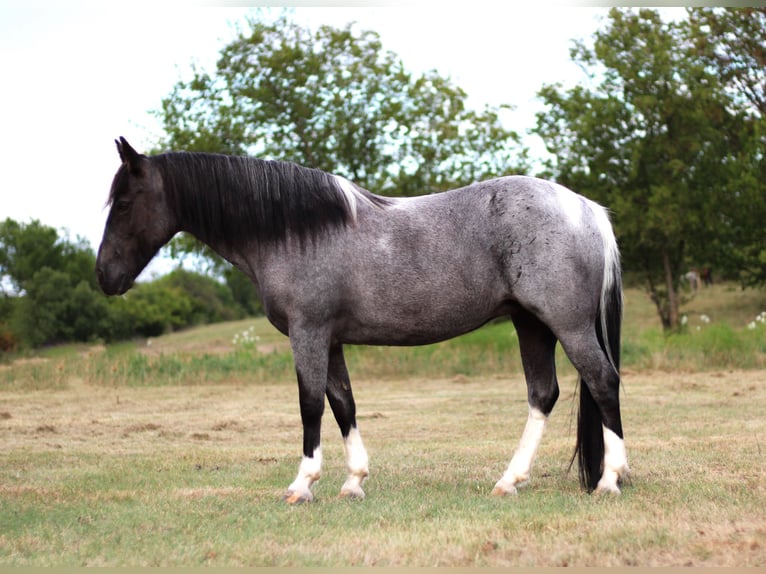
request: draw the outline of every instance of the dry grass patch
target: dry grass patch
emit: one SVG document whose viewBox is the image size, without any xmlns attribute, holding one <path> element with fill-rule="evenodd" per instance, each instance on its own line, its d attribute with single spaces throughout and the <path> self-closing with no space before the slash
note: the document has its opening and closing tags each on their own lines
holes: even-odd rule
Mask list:
<svg viewBox="0 0 766 574">
<path fill-rule="evenodd" d="M 623 400 L 627 447 L 634 478 L 619 498 L 596 498 L 579 491 L 575 472 L 566 473 L 574 442 L 573 377 L 563 377 L 561 398 L 547 429 L 529 486 L 515 498 L 497 499 L 488 494 L 505 468 L 526 420 L 526 388 L 520 375 L 372 381 L 359 379 L 355 385 L 361 429 L 372 460 L 366 500 L 353 502 L 336 498 L 345 474 L 341 440 L 328 409 L 324 427 L 325 470 L 316 488 L 317 503 L 296 508 L 285 505 L 279 498 L 296 471 L 300 453 L 301 431 L 295 384 L 209 385 L 113 388 L 77 382 L 57 391 L 3 391 L 0 425 L 0 514 L 5 522 L 0 542 L 0 563 L 8 565 L 411 565 L 544 566 L 567 565 L 766 565 L 766 422 L 761 405 L 766 404 L 766 371 L 721 371 L 706 373 L 625 373 Z"/>
</svg>

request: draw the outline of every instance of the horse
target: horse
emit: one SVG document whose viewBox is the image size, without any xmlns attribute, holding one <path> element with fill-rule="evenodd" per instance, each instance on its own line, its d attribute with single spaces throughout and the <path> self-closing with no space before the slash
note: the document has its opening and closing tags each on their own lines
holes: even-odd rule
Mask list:
<svg viewBox="0 0 766 574">
<path fill-rule="evenodd" d="M 344 344 L 404 346 L 430 344 L 462 335 L 500 317 L 509 317 L 517 331 L 528 399 L 527 421 L 508 467 L 491 490 L 494 495 L 514 495 L 527 481 L 549 416 L 560 394 L 553 355 L 559 342 L 578 372 L 579 399 L 575 450 L 569 468 L 578 460 L 580 486 L 583 490 L 618 494 L 629 472 L 619 404 L 619 361 L 623 298 L 619 249 L 605 208 L 557 183 L 527 176 L 503 176 L 440 193 L 407 198 L 384 197 L 369 192 L 341 176 L 287 162 L 207 153 L 171 152 L 148 156 L 136 152 L 123 137 L 116 141 L 121 163 L 114 177 L 107 202 L 109 209 L 94 271 L 105 295 L 123 295 L 160 248 L 180 230 L 192 234 L 244 273 L 255 284 L 268 320 L 289 339 L 297 378 L 303 441 L 298 473 L 283 497 L 290 504 L 312 501 L 312 485 L 320 478 L 322 467 L 320 432 L 326 397 L 342 436 L 348 474 L 339 496 L 364 499 L 363 484 L 369 474 L 368 456 L 356 420 L 356 407 L 343 351 Z"/>
</svg>

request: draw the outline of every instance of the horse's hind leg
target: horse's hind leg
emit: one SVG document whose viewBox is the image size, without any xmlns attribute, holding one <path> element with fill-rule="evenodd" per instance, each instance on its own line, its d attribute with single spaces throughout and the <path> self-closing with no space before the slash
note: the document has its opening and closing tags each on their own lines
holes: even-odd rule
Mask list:
<svg viewBox="0 0 766 574">
<path fill-rule="evenodd" d="M 368 462 L 368 457 L 356 424 L 356 410 L 348 373 L 343 354 L 343 350 L 341 344 L 336 344 L 331 347 L 329 361 L 327 395 L 330 405 L 339 427 L 343 438 L 348 471 L 348 477 L 341 489 L 340 497 L 364 498 L 365 494 L 361 486 L 369 473 Z"/>
<path fill-rule="evenodd" d="M 620 376 L 599 344 L 595 331 L 588 330 L 582 333 L 560 335 L 562 346 L 581 376 L 581 392 L 580 413 L 578 419 L 578 448 L 581 464 L 581 480 L 588 489 L 603 492 L 620 493 L 619 484 L 629 473 L 622 428 L 619 399 Z"/>
<path fill-rule="evenodd" d="M 517 487 L 522 486 L 528 482 L 532 465 L 544 431 L 548 417 L 556 402 L 559 392 L 555 369 L 555 348 L 557 340 L 548 327 L 527 311 L 519 310 L 513 314 L 512 318 L 518 334 L 522 361 L 528 390 L 528 419 L 518 447 L 506 471 L 493 489 L 493 495 L 517 494 Z"/>
</svg>

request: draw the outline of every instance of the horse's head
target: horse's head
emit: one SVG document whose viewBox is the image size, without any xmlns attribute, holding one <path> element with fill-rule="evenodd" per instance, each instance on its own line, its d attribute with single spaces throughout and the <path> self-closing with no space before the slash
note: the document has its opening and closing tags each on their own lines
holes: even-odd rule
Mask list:
<svg viewBox="0 0 766 574">
<path fill-rule="evenodd" d="M 134 280 L 164 244 L 176 233 L 175 219 L 168 206 L 161 173 L 149 158 L 136 152 L 123 137 L 116 143 L 122 163 L 113 180 L 109 199 L 110 209 L 96 263 L 96 274 L 102 290 L 108 295 L 123 294 L 132 286 Z"/>
</svg>

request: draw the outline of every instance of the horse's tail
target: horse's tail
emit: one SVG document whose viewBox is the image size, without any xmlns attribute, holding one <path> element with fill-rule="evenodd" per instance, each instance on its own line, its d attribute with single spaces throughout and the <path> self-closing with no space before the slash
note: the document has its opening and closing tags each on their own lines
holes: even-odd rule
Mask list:
<svg viewBox="0 0 766 574">
<path fill-rule="evenodd" d="M 596 334 L 600 345 L 614 369 L 619 373 L 620 359 L 620 345 L 623 301 L 620 259 L 617 244 L 606 211 L 598 205 L 591 204 L 602 235 L 605 255 L 603 280 L 600 301 L 595 323 Z M 580 400 L 578 420 L 577 440 L 574 457 L 578 457 L 580 485 L 590 492 L 596 488 L 603 470 L 604 442 L 601 412 L 587 384 L 580 378 Z M 618 376 L 613 383 L 619 386 L 620 380 Z"/>
</svg>

